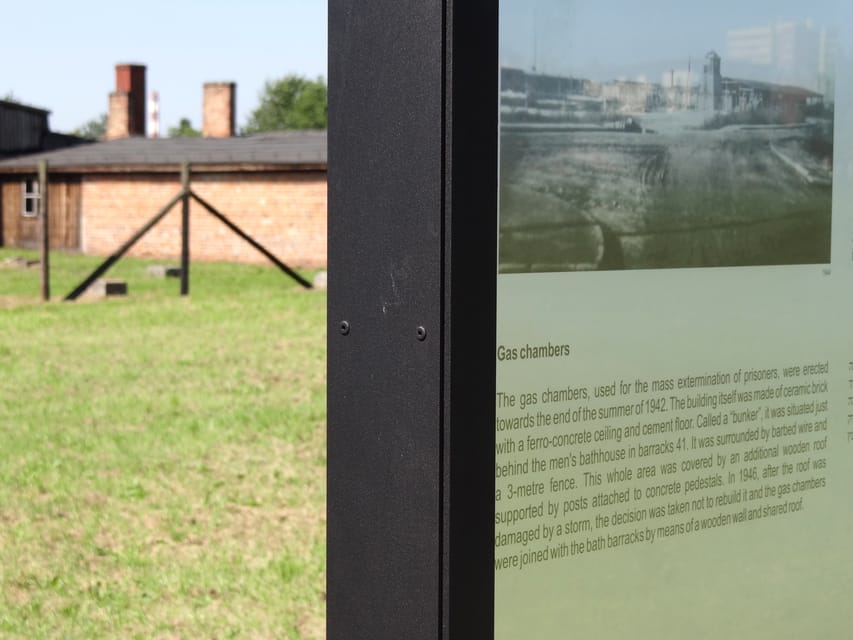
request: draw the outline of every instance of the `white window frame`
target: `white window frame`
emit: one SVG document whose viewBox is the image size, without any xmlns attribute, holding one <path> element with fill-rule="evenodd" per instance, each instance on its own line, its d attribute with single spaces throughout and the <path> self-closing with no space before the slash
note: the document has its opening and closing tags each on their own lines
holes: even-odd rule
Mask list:
<svg viewBox="0 0 853 640">
<path fill-rule="evenodd" d="M 22 183 L 22 190 L 21 213 L 22 217 L 27 218 L 34 218 L 39 216 L 39 207 L 41 196 L 38 178 L 26 178 Z"/>
</svg>

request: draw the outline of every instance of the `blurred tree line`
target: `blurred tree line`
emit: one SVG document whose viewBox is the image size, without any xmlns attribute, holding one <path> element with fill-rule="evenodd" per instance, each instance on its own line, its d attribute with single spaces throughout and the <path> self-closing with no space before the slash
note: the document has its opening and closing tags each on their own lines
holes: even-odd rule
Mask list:
<svg viewBox="0 0 853 640">
<path fill-rule="evenodd" d="M 327 85 L 322 77 L 312 80 L 292 74 L 279 79 L 267 81 L 259 97 L 259 105 L 251 114 L 243 130 L 243 134 L 248 134 L 269 131 L 297 129 L 325 129 L 327 125 Z"/>
</svg>

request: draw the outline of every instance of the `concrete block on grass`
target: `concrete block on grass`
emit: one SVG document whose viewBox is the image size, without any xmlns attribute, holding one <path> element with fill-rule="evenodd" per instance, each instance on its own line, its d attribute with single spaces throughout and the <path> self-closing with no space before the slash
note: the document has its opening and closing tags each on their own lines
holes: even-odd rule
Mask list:
<svg viewBox="0 0 853 640">
<path fill-rule="evenodd" d="M 103 298 L 119 296 L 126 296 L 128 292 L 127 284 L 125 280 L 117 279 L 97 279 L 86 291 L 86 297 L 95 298 Z"/>
<path fill-rule="evenodd" d="M 146 274 L 152 277 L 165 278 L 169 277 L 174 278 L 181 278 L 181 267 L 172 267 L 164 265 L 151 265 L 146 268 Z"/>
<path fill-rule="evenodd" d="M 16 269 L 26 269 L 35 266 L 40 265 L 40 260 L 32 260 L 17 256 L 4 258 L 0 264 L 3 268 Z"/>
<path fill-rule="evenodd" d="M 312 285 L 314 289 L 322 291 L 327 289 L 327 271 L 318 271 L 314 276 Z"/>
</svg>

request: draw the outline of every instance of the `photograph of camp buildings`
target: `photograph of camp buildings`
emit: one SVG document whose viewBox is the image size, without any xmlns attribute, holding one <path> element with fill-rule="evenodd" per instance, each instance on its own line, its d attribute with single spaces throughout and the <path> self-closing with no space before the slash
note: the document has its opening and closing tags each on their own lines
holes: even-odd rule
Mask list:
<svg viewBox="0 0 853 640">
<path fill-rule="evenodd" d="M 726 75 L 726 61 L 712 49 L 702 59 L 686 61 L 684 68 L 667 70 L 653 81 L 643 76 L 600 81 L 508 67 L 501 68 L 500 113 L 500 272 L 506 273 L 830 263 L 834 105 L 833 82 L 826 59 L 815 60 L 813 78 L 801 86 Z M 729 50 L 737 58 L 741 39 L 761 37 L 753 31 L 729 33 Z M 754 43 L 745 43 L 742 50 L 756 52 Z M 737 67 L 749 69 L 747 65 L 740 55 Z"/>
</svg>

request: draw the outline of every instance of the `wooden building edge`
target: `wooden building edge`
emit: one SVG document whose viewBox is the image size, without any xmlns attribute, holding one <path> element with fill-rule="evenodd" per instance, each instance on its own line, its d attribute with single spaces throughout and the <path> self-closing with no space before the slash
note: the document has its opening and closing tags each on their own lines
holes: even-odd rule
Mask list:
<svg viewBox="0 0 853 640">
<path fill-rule="evenodd" d="M 326 266 L 326 131 L 291 131 L 225 138 L 185 138 L 157 139 L 133 137 L 0 161 L 0 247 L 34 248 L 39 240 L 39 219 L 33 212 L 33 185 L 39 161 L 47 160 L 49 168 L 50 241 L 52 249 L 82 252 L 89 255 L 109 255 L 147 221 L 180 190 L 180 166 L 187 161 L 192 167 L 192 189 L 281 259 L 296 267 L 319 268 Z M 260 262 L 266 259 L 194 203 L 192 207 L 191 253 L 194 260 Z M 180 214 L 175 209 L 134 247 L 129 255 L 171 260 L 180 253 Z"/>
</svg>

